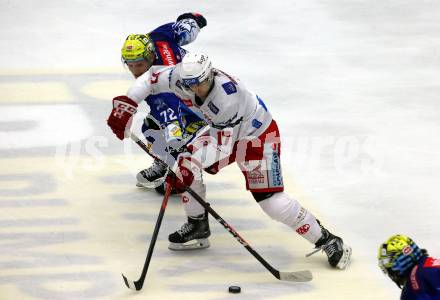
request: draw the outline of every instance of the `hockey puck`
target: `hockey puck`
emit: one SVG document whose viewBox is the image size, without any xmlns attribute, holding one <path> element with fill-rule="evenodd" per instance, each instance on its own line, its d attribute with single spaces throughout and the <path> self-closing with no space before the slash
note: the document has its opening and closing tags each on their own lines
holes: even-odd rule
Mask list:
<svg viewBox="0 0 440 300">
<path fill-rule="evenodd" d="M 229 289 L 229 293 L 237 294 L 241 292 L 241 288 L 238 286 L 230 286 Z"/>
</svg>

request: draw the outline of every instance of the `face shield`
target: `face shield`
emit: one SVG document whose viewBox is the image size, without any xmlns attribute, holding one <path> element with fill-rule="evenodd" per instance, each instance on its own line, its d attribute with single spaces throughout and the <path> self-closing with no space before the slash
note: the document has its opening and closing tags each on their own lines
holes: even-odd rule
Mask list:
<svg viewBox="0 0 440 300">
<path fill-rule="evenodd" d="M 191 87 L 194 86 L 201 84 L 203 81 L 202 82 L 198 79 L 200 78 L 182 78 L 181 82 L 182 86 L 182 87 L 185 91 L 193 93 L 192 92 Z"/>
</svg>

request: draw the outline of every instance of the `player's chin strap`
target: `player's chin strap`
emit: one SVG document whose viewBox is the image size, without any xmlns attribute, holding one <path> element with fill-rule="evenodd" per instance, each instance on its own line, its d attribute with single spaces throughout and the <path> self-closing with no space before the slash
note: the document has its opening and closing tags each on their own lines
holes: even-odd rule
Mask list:
<svg viewBox="0 0 440 300">
<path fill-rule="evenodd" d="M 295 282 L 306 282 L 311 281 L 313 277 L 311 272 L 309 270 L 305 270 L 292 272 L 281 272 L 268 263 L 258 252 L 253 249 L 247 241 L 228 223 L 214 210 L 211 207 L 208 203 L 188 186 L 186 186 L 186 191 L 193 196 L 196 201 L 212 216 L 243 246 L 275 277 L 280 280 Z M 148 256 L 140 279 L 136 282 L 129 281 L 124 275 L 124 281 L 129 288 L 139 290 L 142 288 L 149 262 Z M 129 132 L 125 134 L 128 136 L 146 152 L 147 154 L 156 159 L 160 159 L 151 152 L 152 144 L 147 145 L 132 132 Z M 169 174 L 175 176 L 174 172 L 169 169 Z M 177 177 L 176 175 L 176 180 L 181 180 Z"/>
</svg>

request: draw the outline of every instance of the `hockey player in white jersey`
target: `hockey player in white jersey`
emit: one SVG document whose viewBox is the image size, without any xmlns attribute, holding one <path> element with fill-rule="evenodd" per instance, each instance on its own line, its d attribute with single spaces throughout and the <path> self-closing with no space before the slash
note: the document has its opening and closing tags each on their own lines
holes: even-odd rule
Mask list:
<svg viewBox="0 0 440 300">
<path fill-rule="evenodd" d="M 202 169 L 212 174 L 216 173 L 223 167 L 234 162 L 238 164 L 246 180 L 246 186 L 265 213 L 273 219 L 287 225 L 315 246 L 315 252 L 323 250 L 328 257 L 329 264 L 333 267 L 343 269 L 349 264 L 351 256 L 351 248 L 343 243 L 341 238 L 334 235 L 321 225 L 317 219 L 296 200 L 284 192 L 284 188 L 280 160 L 280 134 L 276 123 L 262 100 L 254 93 L 246 88 L 240 81 L 217 69 L 213 69 L 208 55 L 197 53 L 191 53 L 184 57 L 181 63 L 171 72 L 170 85 L 181 98 L 189 98 L 190 108 L 202 113 L 210 128 L 206 134 L 195 138 L 188 146 L 188 152 L 179 155 L 175 168 L 177 176 L 187 185 L 197 191 L 203 186 L 201 174 Z M 186 192 L 181 195 L 189 221 L 179 230 L 169 236 L 170 248 L 175 250 L 190 249 L 195 247 L 187 244 L 203 247 L 209 245 L 206 241 L 209 235 L 209 227 L 206 213 L 201 205 Z M 184 190 L 179 181 L 169 178 L 178 190 Z M 198 243 L 191 244 L 194 240 Z"/>
<path fill-rule="evenodd" d="M 350 263 L 351 248 L 343 243 L 341 238 L 332 234 L 320 224 L 318 220 L 295 200 L 284 192 L 280 161 L 280 137 L 277 125 L 263 102 L 257 95 L 250 91 L 239 81 L 219 70 L 212 68 L 211 62 L 206 54 L 188 53 L 182 62 L 174 66 L 164 68 L 154 66 L 147 72 L 138 78 L 125 97 L 138 104 L 152 94 L 173 92 L 180 97 L 185 104 L 209 124 L 204 133 L 197 136 L 187 145 L 188 152 L 180 153 L 173 168 L 180 179 L 202 197 L 207 197 L 202 178 L 202 169 L 214 175 L 222 168 L 234 162 L 238 164 L 246 180 L 246 187 L 266 214 L 275 220 L 284 223 L 314 245 L 316 249 L 313 253 L 323 249 L 331 266 L 342 269 Z M 207 214 L 202 206 L 188 194 L 178 180 L 168 177 L 169 182 L 181 193 L 181 198 L 188 220 L 181 228 L 169 236 L 171 250 L 183 250 L 209 247 L 210 230 Z M 117 113 L 125 120 L 130 119 L 133 112 L 129 109 Z M 172 160 L 166 162 L 171 166 Z"/>
</svg>

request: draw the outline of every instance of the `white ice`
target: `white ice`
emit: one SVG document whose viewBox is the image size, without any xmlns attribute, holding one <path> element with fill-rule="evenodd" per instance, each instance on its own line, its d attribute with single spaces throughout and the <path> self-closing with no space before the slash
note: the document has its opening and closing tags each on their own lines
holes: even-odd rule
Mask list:
<svg viewBox="0 0 440 300">
<path fill-rule="evenodd" d="M 73 96 L 67 103 L 83 106 L 88 120 L 72 118 L 65 131 L 78 130 L 66 138 L 73 142 L 95 139 L 110 159 L 122 154 L 123 147 L 108 131 L 105 120 L 110 108 L 110 94 L 107 100 L 84 97 L 88 81 L 128 82 L 132 78 L 120 63 L 120 48 L 127 33 L 147 32 L 187 11 L 199 11 L 208 19 L 208 26 L 202 30 L 196 42 L 188 46 L 189 50 L 201 50 L 211 56 L 215 66 L 239 77 L 258 93 L 273 114 L 281 128 L 283 171 L 305 205 L 353 246 L 353 278 L 328 269 L 322 260 L 311 266 L 316 279 L 316 284 L 294 287 L 276 282 L 244 251 L 217 226 L 215 232 L 225 240 L 218 243 L 225 247 L 230 243 L 238 260 L 249 260 L 244 267 L 259 271 L 255 283 L 247 280 L 240 296 L 226 294 L 229 279 L 214 278 L 202 270 L 196 282 L 192 281 L 199 257 L 194 255 L 180 257 L 166 250 L 166 234 L 183 221 L 178 203 L 171 204 L 170 223 L 165 224 L 157 251 L 165 267 L 156 264 L 143 291 L 151 298 L 177 299 L 180 294 L 201 299 L 310 299 L 310 295 L 324 299 L 387 299 L 387 294 L 398 300 L 398 288 L 376 268 L 377 247 L 389 236 L 396 233 L 407 234 L 434 256 L 440 256 L 439 228 L 440 156 L 440 2 L 427 0 L 357 1 L 338 0 L 262 1 L 30 1 L 2 1 L 0 7 L 0 136 L 10 135 L 1 141 L 0 194 L 0 250 L 0 299 L 128 299 L 135 297 L 125 289 L 118 273 L 128 269 L 133 277 L 138 276 L 147 244 L 145 237 L 132 242 L 142 234 L 150 236 L 161 198 L 153 193 L 149 194 L 151 205 L 143 209 L 142 194 L 135 190 L 126 169 L 111 168 L 111 176 L 96 172 L 119 193 L 139 200 L 135 203 L 105 201 L 99 197 L 104 191 L 56 167 L 48 167 L 59 149 L 46 143 L 58 135 L 50 130 L 32 131 L 32 123 L 19 123 L 30 114 L 45 114 L 43 105 L 52 105 L 47 114 L 65 113 L 55 92 L 52 102 L 25 101 L 17 103 L 8 99 L 23 91 L 12 91 L 2 94 L 12 83 L 37 84 L 46 81 L 60 81 L 69 88 Z M 92 257 L 79 257 L 77 266 L 103 263 L 109 267 L 110 273 L 94 273 L 97 293 L 82 292 L 83 285 L 75 281 L 77 269 L 56 261 L 48 253 L 88 254 L 78 245 L 53 247 L 47 252 L 40 245 L 40 257 L 15 256 L 11 251 L 24 235 L 39 232 L 45 240 L 69 238 L 57 235 L 58 227 L 80 226 L 78 239 L 85 238 Z M 147 214 L 150 226 L 139 220 L 124 239 L 124 228 L 105 228 L 122 210 L 134 218 L 138 208 Z M 217 268 L 238 262 L 227 257 L 217 258 L 202 253 L 203 266 L 208 267 L 211 260 L 222 277 L 234 271 L 220 272 Z M 249 231 L 250 238 L 267 257 L 280 265 L 287 263 L 261 244 L 255 231 Z M 292 236 L 292 244 L 301 243 L 301 250 L 293 255 L 303 268 L 310 268 L 301 251 L 309 246 Z M 73 210 L 62 212 L 63 199 L 75 195 Z M 47 282 L 56 273 L 55 286 L 46 285 L 44 292 L 37 279 L 43 276 Z M 42 144 L 37 147 L 16 139 L 35 140 L 40 133 Z M 39 200 L 31 205 L 32 193 L 51 192 Z M 222 215 L 233 220 L 236 213 L 227 205 Z M 252 207 L 260 218 L 255 204 L 248 198 L 240 210 Z M 186 290 L 176 284 L 178 280 L 203 292 Z M 175 269 L 166 263 L 170 256 L 182 266 Z M 39 176 L 34 185 L 27 186 L 21 181 Z M 92 179 L 95 173 L 83 167 L 84 176 Z M 284 240 L 271 240 L 273 247 L 283 246 Z M 92 164 L 83 157 L 70 163 Z M 370 289 L 372 281 L 381 292 L 377 295 Z M 275 231 L 284 229 L 264 220 Z M 320 272 L 325 273 L 327 284 L 319 280 Z M 40 178 L 46 174 L 55 174 L 51 180 Z M 216 177 L 209 178 L 211 185 L 216 186 Z M 154 280 L 159 272 L 165 281 Z M 216 199 L 222 199 L 222 192 L 217 192 Z M 110 257 L 119 261 L 109 264 Z M 55 206 L 55 219 L 50 202 Z M 134 257 L 125 257 L 124 250 Z"/>
</svg>

